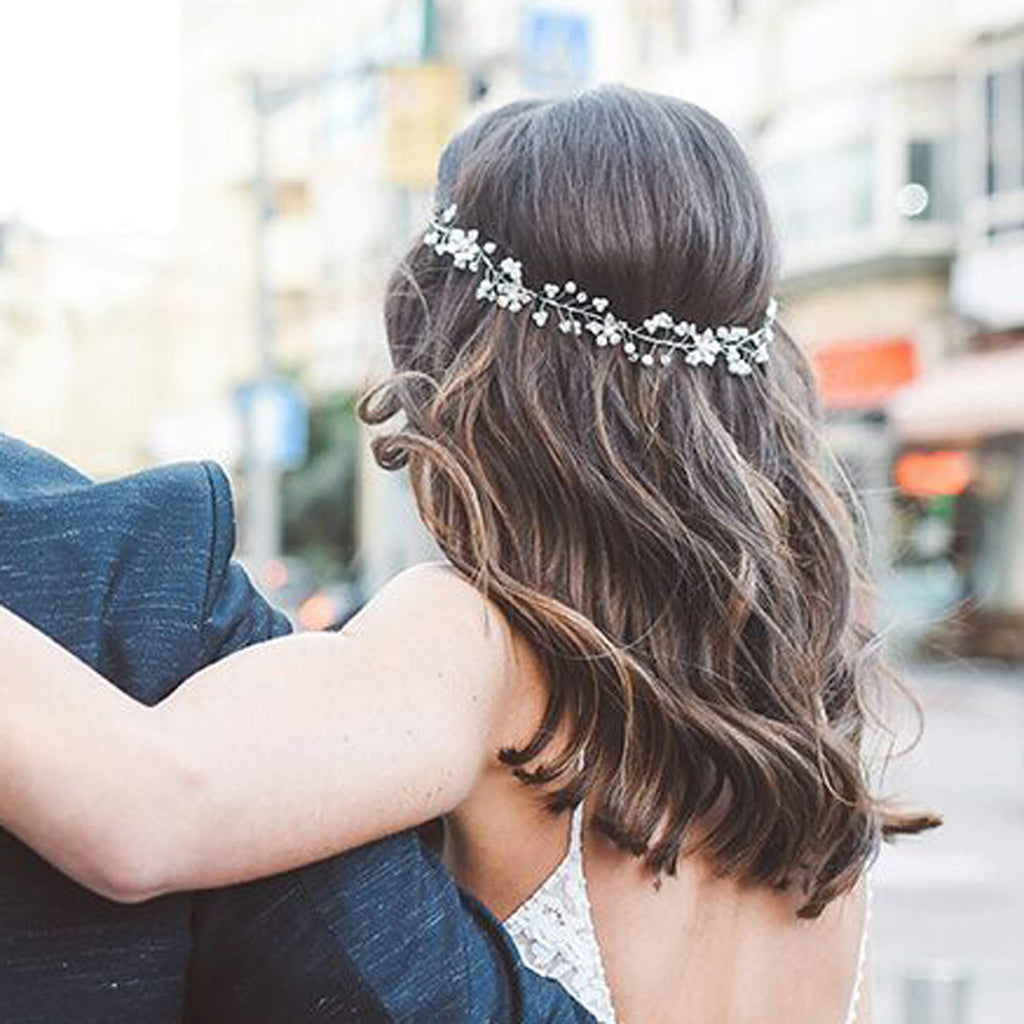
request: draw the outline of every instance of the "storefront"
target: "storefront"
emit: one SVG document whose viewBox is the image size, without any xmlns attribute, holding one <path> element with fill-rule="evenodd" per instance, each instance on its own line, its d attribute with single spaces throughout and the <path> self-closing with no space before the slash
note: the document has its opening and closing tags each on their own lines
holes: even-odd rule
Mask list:
<svg viewBox="0 0 1024 1024">
<path fill-rule="evenodd" d="M 820 345 L 813 350 L 812 359 L 821 397 L 829 418 L 828 433 L 830 446 L 855 492 L 865 518 L 866 546 L 872 560 L 873 576 L 883 578 L 891 563 L 893 521 L 890 497 L 892 453 L 891 441 L 884 414 L 885 403 L 896 390 L 915 379 L 917 372 L 916 345 L 908 335 L 890 335 L 859 340 L 839 341 Z"/>
<path fill-rule="evenodd" d="M 945 577 L 950 585 L 945 626 L 933 630 L 935 645 L 953 654 L 1024 659 L 1024 345 L 962 355 L 942 363 L 897 393 L 888 405 L 890 427 L 897 452 L 894 467 L 896 489 L 893 539 L 898 561 L 928 573 L 938 586 Z"/>
</svg>

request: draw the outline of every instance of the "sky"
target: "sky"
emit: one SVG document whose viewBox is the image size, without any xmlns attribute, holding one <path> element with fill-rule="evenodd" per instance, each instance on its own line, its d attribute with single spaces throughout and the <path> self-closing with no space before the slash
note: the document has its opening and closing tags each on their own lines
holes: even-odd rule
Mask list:
<svg viewBox="0 0 1024 1024">
<path fill-rule="evenodd" d="M 179 165 L 179 129 L 178 0 L 0 0 L 0 220 L 16 216 L 49 233 L 168 231 L 174 226 Z"/>
</svg>

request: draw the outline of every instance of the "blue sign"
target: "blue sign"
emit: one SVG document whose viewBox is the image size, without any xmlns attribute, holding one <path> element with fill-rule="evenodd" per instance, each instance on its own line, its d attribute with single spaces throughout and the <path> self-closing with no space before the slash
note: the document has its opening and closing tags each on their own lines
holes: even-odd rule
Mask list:
<svg viewBox="0 0 1024 1024">
<path fill-rule="evenodd" d="M 266 380 L 240 385 L 235 392 L 235 402 L 245 424 L 246 456 L 286 469 L 295 468 L 303 464 L 307 457 L 308 441 L 308 414 L 306 402 L 302 394 L 294 384 L 281 380 Z"/>
<path fill-rule="evenodd" d="M 589 18 L 582 14 L 554 9 L 537 8 L 528 10 L 524 18 L 521 54 L 524 83 L 529 89 L 546 92 L 558 92 L 573 91 L 586 85 L 590 76 L 591 66 Z"/>
</svg>

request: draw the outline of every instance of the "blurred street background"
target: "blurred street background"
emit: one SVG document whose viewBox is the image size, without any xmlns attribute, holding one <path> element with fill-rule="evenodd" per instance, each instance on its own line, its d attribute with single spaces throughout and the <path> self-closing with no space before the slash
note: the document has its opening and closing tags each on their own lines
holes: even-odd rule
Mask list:
<svg viewBox="0 0 1024 1024">
<path fill-rule="evenodd" d="M 740 134 L 763 174 L 783 242 L 782 316 L 815 362 L 833 446 L 860 495 L 890 650 L 926 706 L 924 740 L 891 770 L 891 787 L 946 813 L 942 833 L 886 851 L 878 867 L 874 959 L 878 1024 L 1018 1024 L 1024 1011 L 1024 0 L 180 0 L 36 0 L 0 6 L 0 429 L 52 450 L 99 478 L 188 457 L 216 458 L 230 470 L 238 497 L 241 552 L 258 583 L 306 629 L 334 625 L 403 566 L 432 554 L 401 478 L 376 470 L 353 409 L 361 389 L 387 368 L 380 304 L 386 274 L 429 213 L 436 158 L 446 138 L 478 113 L 524 95 L 561 94 L 610 80 L 673 94 L 706 106 Z"/>
</svg>

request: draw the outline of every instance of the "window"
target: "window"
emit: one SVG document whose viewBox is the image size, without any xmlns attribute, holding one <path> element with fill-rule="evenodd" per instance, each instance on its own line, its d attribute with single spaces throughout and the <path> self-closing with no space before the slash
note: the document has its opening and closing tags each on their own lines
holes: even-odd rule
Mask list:
<svg viewBox="0 0 1024 1024">
<path fill-rule="evenodd" d="M 875 219 L 875 149 L 871 141 L 862 141 L 778 166 L 769 177 L 769 188 L 784 237 L 790 243 L 821 241 L 855 234 L 871 227 Z"/>
<path fill-rule="evenodd" d="M 732 27 L 736 25 L 745 12 L 746 5 L 745 0 L 724 0 L 727 26 Z"/>
<path fill-rule="evenodd" d="M 904 218 L 932 222 L 948 222 L 954 219 L 956 212 L 954 143 L 951 138 L 936 139 L 912 139 L 907 146 L 905 180 L 896 195 L 897 210 Z"/>
<path fill-rule="evenodd" d="M 991 195 L 1024 189 L 1024 59 L 1008 65 L 988 72 L 984 80 L 985 174 L 986 194 Z"/>
<path fill-rule="evenodd" d="M 693 39 L 693 0 L 672 0 L 671 15 L 676 47 L 680 51 L 685 51 L 691 46 Z"/>
<path fill-rule="evenodd" d="M 965 236 L 977 242 L 1019 243 L 1024 232 L 1024 33 L 1013 37 L 985 41 L 977 47 L 976 64 L 980 65 L 978 73 L 965 81 L 963 96 L 969 103 L 970 116 L 964 138 L 965 149 L 968 159 L 960 162 L 964 173 L 959 200 Z"/>
</svg>

